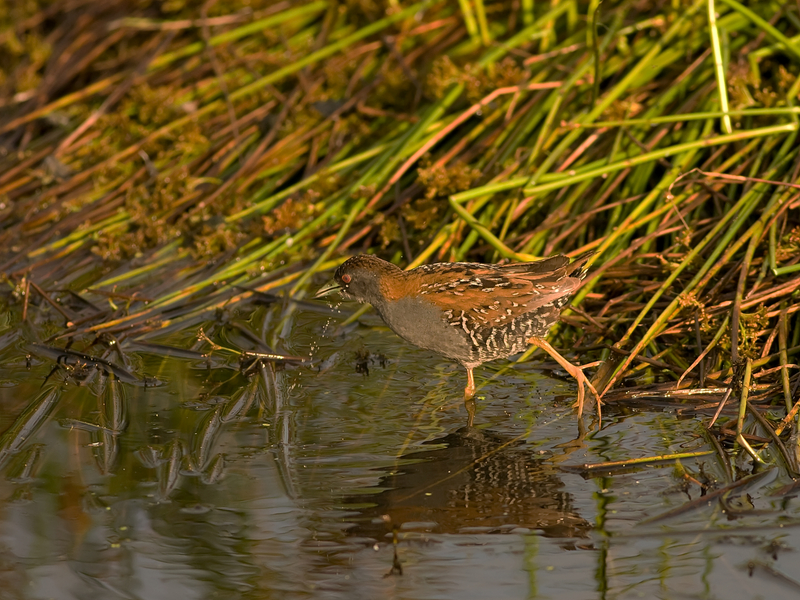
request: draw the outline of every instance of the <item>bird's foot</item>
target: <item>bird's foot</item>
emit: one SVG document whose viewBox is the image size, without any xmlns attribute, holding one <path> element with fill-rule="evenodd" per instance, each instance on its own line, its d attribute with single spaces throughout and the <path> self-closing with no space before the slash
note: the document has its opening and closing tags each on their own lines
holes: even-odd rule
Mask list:
<svg viewBox="0 0 800 600">
<path fill-rule="evenodd" d="M 475 414 L 476 404 L 473 396 L 465 397 L 465 407 L 467 411 L 468 415 L 467 428 L 470 429 L 473 427 Z"/>
<path fill-rule="evenodd" d="M 597 400 L 598 419 L 601 419 L 601 400 L 600 395 L 584 374 L 583 369 L 596 366 L 596 362 L 581 366 L 574 365 L 565 358 L 551 345 L 546 340 L 539 338 L 531 338 L 527 342 L 542 349 L 550 355 L 563 368 L 575 379 L 578 385 L 578 394 L 577 401 L 575 405 L 578 409 L 578 417 L 582 416 L 585 394 L 585 387 L 587 385 Z"/>
<path fill-rule="evenodd" d="M 577 366 L 570 363 L 569 367 L 562 365 L 567 371 L 576 381 L 578 385 L 578 397 L 576 402 L 573 406 L 578 408 L 578 417 L 582 416 L 585 393 L 584 385 L 588 387 L 596 399 L 598 419 L 601 419 L 601 408 L 602 402 L 599 394 L 591 382 L 584 373 L 583 369 L 594 367 L 598 363 L 590 363 L 585 365 Z"/>
</svg>

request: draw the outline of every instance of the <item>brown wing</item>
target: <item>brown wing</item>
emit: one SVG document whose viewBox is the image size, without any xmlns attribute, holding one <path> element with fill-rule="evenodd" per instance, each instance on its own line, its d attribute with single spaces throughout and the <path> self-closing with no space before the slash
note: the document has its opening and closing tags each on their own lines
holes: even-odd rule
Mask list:
<svg viewBox="0 0 800 600">
<path fill-rule="evenodd" d="M 488 265 L 473 263 L 452 263 L 445 266 L 440 264 L 427 269 L 422 268 L 415 286 L 422 297 L 439 307 L 451 323 L 459 323 L 465 328 L 474 331 L 507 323 L 527 313 L 547 308 L 558 312 L 578 286 L 583 275 L 579 270 L 590 256 L 586 254 L 571 263 L 566 256 L 556 256 L 541 261 L 508 265 Z"/>
</svg>

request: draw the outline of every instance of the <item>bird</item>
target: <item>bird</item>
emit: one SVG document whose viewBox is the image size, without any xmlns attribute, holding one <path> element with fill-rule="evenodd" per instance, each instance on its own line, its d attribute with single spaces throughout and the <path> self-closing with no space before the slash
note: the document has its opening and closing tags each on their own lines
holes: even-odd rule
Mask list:
<svg viewBox="0 0 800 600">
<path fill-rule="evenodd" d="M 391 330 L 410 343 L 459 363 L 466 369 L 467 377 L 464 399 L 468 414 L 468 427 L 473 427 L 475 384 L 473 370 L 484 363 L 520 353 L 530 345 L 542 348 L 578 382 L 577 402 L 578 416 L 582 414 L 585 394 L 584 385 L 588 386 L 597 399 L 598 416 L 600 412 L 600 396 L 583 372 L 583 367 L 574 365 L 560 354 L 545 338 L 549 330 L 557 321 L 561 311 L 586 274 L 584 266 L 592 253 L 581 254 L 571 262 L 568 256 L 558 255 L 536 261 L 503 265 L 461 262 L 428 264 L 406 271 L 373 255 L 362 254 L 349 258 L 335 270 L 333 284 L 319 289 L 314 298 L 322 298 L 337 291 L 345 298 L 372 305 Z"/>
</svg>

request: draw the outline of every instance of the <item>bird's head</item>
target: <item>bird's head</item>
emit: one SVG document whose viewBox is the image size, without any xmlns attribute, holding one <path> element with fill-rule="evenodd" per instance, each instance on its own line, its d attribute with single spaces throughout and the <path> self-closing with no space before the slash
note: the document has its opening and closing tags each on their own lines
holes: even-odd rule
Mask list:
<svg viewBox="0 0 800 600">
<path fill-rule="evenodd" d="M 392 279 L 402 275 L 403 271 L 396 266 L 379 258 L 369 255 L 358 255 L 347 260 L 338 267 L 334 275 L 334 284 L 323 288 L 318 291 L 314 298 L 321 298 L 338 290 L 344 298 L 353 299 L 361 303 L 369 303 L 374 306 L 381 303 L 385 298 L 384 288 L 389 285 Z"/>
</svg>

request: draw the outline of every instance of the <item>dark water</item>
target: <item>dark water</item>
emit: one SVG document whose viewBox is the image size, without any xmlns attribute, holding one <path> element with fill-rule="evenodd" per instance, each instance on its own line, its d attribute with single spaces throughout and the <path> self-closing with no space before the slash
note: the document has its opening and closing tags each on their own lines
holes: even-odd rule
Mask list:
<svg viewBox="0 0 800 600">
<path fill-rule="evenodd" d="M 226 315 L 224 319 L 184 324 L 183 333 L 152 334 L 149 342 L 189 349 L 200 326 L 220 345 L 250 349 L 247 331 L 287 354 L 314 357 L 312 364 L 258 367 L 243 375 L 238 360 L 219 352 L 206 359 L 193 355 L 165 357 L 164 348 L 121 344 L 122 350 L 91 348 L 129 373 L 154 379 L 162 385 L 143 387 L 110 378 L 97 369 L 73 364 L 50 375 L 54 358 L 30 350 L 30 333 L 7 324 L 0 332 L 0 467 L 0 599 L 17 599 L 394 598 L 434 599 L 537 598 L 799 598 L 800 503 L 786 473 L 767 469 L 726 493 L 669 517 L 657 518 L 700 497 L 700 487 L 686 482 L 674 461 L 588 478 L 568 468 L 574 465 L 711 449 L 700 417 L 678 418 L 674 412 L 607 407 L 601 429 L 587 417 L 583 433 L 571 408 L 575 385 L 538 369 L 536 361 L 498 372 L 508 364 L 489 364 L 477 372 L 481 388 L 475 429 L 466 430 L 461 395 L 465 381 L 460 368 L 404 344 L 369 314 L 359 324 L 336 330 L 343 318 L 300 307 L 293 311 L 274 305 Z M 719 488 L 729 483 L 717 454 L 680 461 L 686 473 Z M 734 456 L 732 467 L 751 473 L 750 462 Z"/>
</svg>

